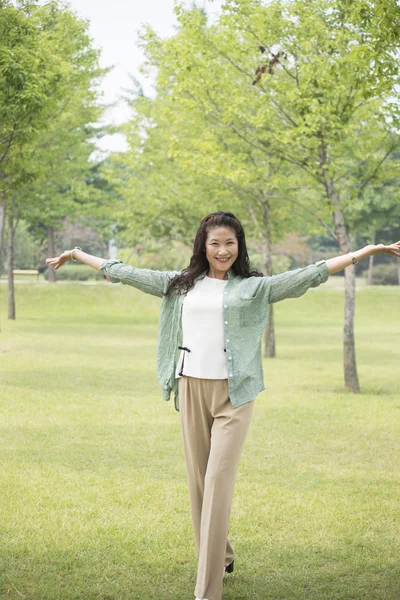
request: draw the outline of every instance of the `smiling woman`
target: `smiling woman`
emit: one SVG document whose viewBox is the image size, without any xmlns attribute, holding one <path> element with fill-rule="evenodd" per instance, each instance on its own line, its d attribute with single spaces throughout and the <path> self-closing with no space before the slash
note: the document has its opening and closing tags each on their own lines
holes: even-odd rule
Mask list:
<svg viewBox="0 0 400 600">
<path fill-rule="evenodd" d="M 227 271 L 235 261 L 238 255 L 238 244 L 235 233 L 234 231 L 226 227 L 218 227 L 210 232 L 207 236 L 206 245 L 206 257 L 209 263 L 210 269 L 209 276 L 212 277 L 222 279 L 227 279 Z"/>
<path fill-rule="evenodd" d="M 167 292 L 187 293 L 194 285 L 196 278 L 205 271 L 209 277 L 227 280 L 230 269 L 237 276 L 248 278 L 252 276 L 262 277 L 262 273 L 255 269 L 251 269 L 246 244 L 244 230 L 240 222 L 232 213 L 220 211 L 206 216 L 202 221 L 196 235 L 192 255 L 189 266 L 183 272 L 176 275 L 172 280 Z"/>
<path fill-rule="evenodd" d="M 86 254 L 78 247 L 46 262 L 56 269 L 69 260 L 79 260 L 104 273 L 111 282 L 131 285 L 145 292 L 162 298 L 157 359 L 158 378 L 166 401 L 174 392 L 175 406 L 180 414 L 192 517 L 198 560 L 196 591 L 197 600 L 221 600 L 224 573 L 233 571 L 235 553 L 228 534 L 230 512 L 238 463 L 253 411 L 255 399 L 264 388 L 261 355 L 261 337 L 267 321 L 268 304 L 303 295 L 310 287 L 316 287 L 327 280 L 330 275 L 374 254 L 385 253 L 400 257 L 400 244 L 368 246 L 355 252 L 267 278 L 259 272 L 251 269 L 242 224 L 232 213 L 220 211 L 204 217 L 195 238 L 193 253 L 188 267 L 181 272 L 163 272 L 135 268 L 116 260 L 106 260 Z"/>
</svg>

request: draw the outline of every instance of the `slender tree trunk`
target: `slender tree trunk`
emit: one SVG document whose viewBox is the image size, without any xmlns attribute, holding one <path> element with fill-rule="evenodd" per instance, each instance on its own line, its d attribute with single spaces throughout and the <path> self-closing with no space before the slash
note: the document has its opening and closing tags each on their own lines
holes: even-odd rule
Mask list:
<svg viewBox="0 0 400 600">
<path fill-rule="evenodd" d="M 267 358 L 274 358 L 276 355 L 275 332 L 274 327 L 274 317 L 273 304 L 270 304 L 268 308 L 268 317 L 267 324 L 265 328 L 264 337 L 265 346 L 264 347 L 264 356 Z"/>
<path fill-rule="evenodd" d="M 0 194 L 0 275 L 2 274 L 3 268 L 3 251 L 4 235 L 6 215 L 6 204 L 5 200 L 2 200 L 2 194 Z"/>
<path fill-rule="evenodd" d="M 264 269 L 267 276 L 272 276 L 272 256 L 271 243 L 270 220 L 270 207 L 267 200 L 264 204 L 263 216 L 264 226 L 264 231 L 262 236 L 263 254 Z M 264 333 L 264 357 L 269 358 L 274 358 L 276 354 L 275 332 L 274 325 L 274 315 L 273 304 L 270 304 L 268 308 L 268 318 Z"/>
<path fill-rule="evenodd" d="M 374 255 L 369 256 L 369 264 L 367 282 L 368 286 L 373 284 L 373 273 Z M 376 232 L 373 232 L 371 242 L 374 246 L 376 242 Z"/>
<path fill-rule="evenodd" d="M 52 257 L 56 256 L 55 241 L 54 228 L 49 226 L 48 229 L 48 257 Z M 48 270 L 48 279 L 49 283 L 55 283 L 56 281 L 56 274 L 53 266 L 49 265 Z"/>
<path fill-rule="evenodd" d="M 356 287 L 355 270 L 355 266 L 351 265 L 345 269 L 345 296 L 343 340 L 343 345 L 344 353 L 343 357 L 344 365 L 344 371 L 345 389 L 354 393 L 359 393 L 360 390 L 357 369 L 355 349 L 354 328 L 355 296 Z M 347 232 L 343 212 L 338 207 L 334 213 L 334 218 L 335 228 L 340 250 L 344 254 L 350 253 L 350 243 Z M 333 205 L 338 206 L 338 199 L 334 191 L 332 181 L 328 187 L 331 192 L 331 198 Z"/>
<path fill-rule="evenodd" d="M 268 309 L 268 318 L 264 333 L 264 357 L 269 358 L 274 358 L 276 355 L 276 344 L 275 340 L 274 317 L 274 308 L 273 304 L 269 304 Z M 270 275 L 272 271 L 271 264 L 271 258 L 269 254 L 269 260 L 263 264 L 265 264 L 265 271 L 267 275 Z"/>
<path fill-rule="evenodd" d="M 355 266 L 351 265 L 345 269 L 345 296 L 343 340 L 344 355 L 343 353 L 345 389 L 354 393 L 359 393 L 360 390 L 357 369 L 355 349 L 354 330 L 355 294 L 356 287 L 355 270 Z M 332 207 L 336 235 L 340 250 L 344 254 L 350 253 L 350 242 L 343 212 L 340 207 L 339 196 L 336 192 L 332 178 L 326 177 L 324 181 L 324 185 L 326 193 Z M 325 177 L 326 169 L 330 163 L 330 159 L 325 142 L 321 136 L 321 144 L 319 150 L 319 155 L 321 171 Z"/>
<path fill-rule="evenodd" d="M 14 320 L 16 319 L 15 305 L 14 282 L 13 265 L 14 267 L 14 218 L 12 205 L 9 210 L 8 221 L 8 289 L 8 318 Z"/>
<path fill-rule="evenodd" d="M 397 260 L 397 271 L 398 281 L 398 285 L 400 285 L 400 257 L 398 257 Z"/>
<path fill-rule="evenodd" d="M 357 369 L 355 350 L 354 325 L 355 303 L 356 282 L 355 273 L 355 266 L 352 265 L 345 269 L 345 300 L 344 323 L 344 369 L 345 389 L 354 393 L 359 393 L 360 389 L 359 384 Z"/>
</svg>

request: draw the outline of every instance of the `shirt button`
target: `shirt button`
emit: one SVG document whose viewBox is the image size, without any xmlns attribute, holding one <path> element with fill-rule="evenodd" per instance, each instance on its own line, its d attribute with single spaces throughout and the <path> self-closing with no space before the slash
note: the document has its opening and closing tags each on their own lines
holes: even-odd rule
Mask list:
<svg viewBox="0 0 400 600">
<path fill-rule="evenodd" d="M 224 305 L 224 308 L 227 308 L 227 305 Z"/>
<path fill-rule="evenodd" d="M 228 339 L 226 341 L 228 344 L 230 340 Z"/>
<path fill-rule="evenodd" d="M 225 324 L 228 324 L 228 321 L 225 321 Z"/>
<path fill-rule="evenodd" d="M 231 373 L 228 375 L 231 377 L 234 375 Z"/>
<path fill-rule="evenodd" d="M 233 357 L 229 356 L 229 360 L 232 360 L 232 358 Z"/>
</svg>

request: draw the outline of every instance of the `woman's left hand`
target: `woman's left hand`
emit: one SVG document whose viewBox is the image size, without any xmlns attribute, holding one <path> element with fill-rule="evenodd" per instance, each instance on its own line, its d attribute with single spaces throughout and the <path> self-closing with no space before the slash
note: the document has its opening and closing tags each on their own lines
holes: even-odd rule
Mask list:
<svg viewBox="0 0 400 600">
<path fill-rule="evenodd" d="M 376 250 L 375 250 L 374 254 L 382 254 L 386 253 L 391 254 L 395 256 L 400 257 L 400 240 L 399 242 L 389 245 L 379 244 L 375 246 Z"/>
</svg>

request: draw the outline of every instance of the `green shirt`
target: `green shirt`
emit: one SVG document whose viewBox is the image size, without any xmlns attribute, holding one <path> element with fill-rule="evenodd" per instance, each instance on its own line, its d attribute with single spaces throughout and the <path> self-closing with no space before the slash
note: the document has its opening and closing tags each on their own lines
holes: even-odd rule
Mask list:
<svg viewBox="0 0 400 600">
<path fill-rule="evenodd" d="M 231 404 L 236 407 L 253 400 L 264 388 L 261 348 L 261 341 L 268 314 L 268 304 L 303 295 L 311 287 L 316 287 L 328 279 L 329 273 L 325 260 L 299 269 L 268 277 L 247 277 L 235 276 L 231 269 L 228 273 L 228 282 L 224 290 L 223 303 L 224 336 L 228 375 L 228 386 Z M 157 357 L 157 370 L 159 382 L 162 388 L 164 400 L 169 400 L 172 391 L 174 393 L 175 407 L 179 411 L 178 380 L 174 375 L 179 354 L 178 346 L 182 344 L 181 316 L 184 294 L 165 295 L 170 281 L 178 272 L 166 272 L 131 267 L 119 260 L 112 259 L 104 262 L 101 266 L 101 271 L 114 283 L 120 282 L 134 287 L 142 291 L 162 298 L 159 325 Z M 205 278 L 205 271 L 198 279 Z"/>
</svg>

